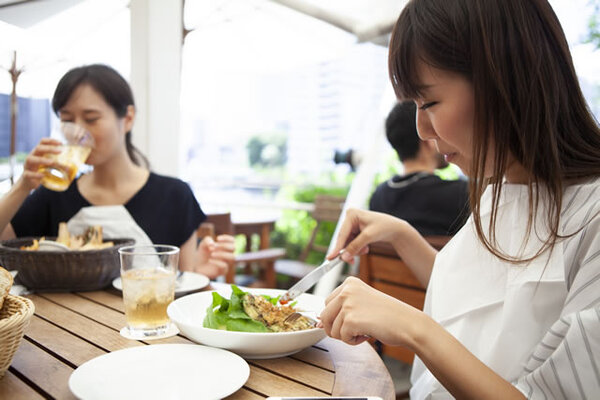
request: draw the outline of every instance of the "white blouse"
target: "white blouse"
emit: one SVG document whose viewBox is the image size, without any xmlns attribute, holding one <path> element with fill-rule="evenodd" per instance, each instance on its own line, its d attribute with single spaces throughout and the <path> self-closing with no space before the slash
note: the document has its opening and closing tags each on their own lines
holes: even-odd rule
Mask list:
<svg viewBox="0 0 600 400">
<path fill-rule="evenodd" d="M 569 237 L 559 242 L 552 252 L 547 251 L 526 265 L 503 262 L 494 256 L 479 242 L 471 218 L 437 256 L 427 291 L 424 310 L 484 363 L 505 379 L 513 383 L 526 397 L 534 399 L 575 398 L 600 398 L 600 178 L 589 183 L 567 187 L 563 199 L 560 233 Z M 509 255 L 532 256 L 549 232 L 544 219 L 548 214 L 541 202 L 536 225 L 529 236 L 526 231 L 529 210 L 527 186 L 505 184 L 498 209 L 496 234 L 499 247 Z M 420 399 L 453 398 L 416 357 L 411 378 L 412 383 L 411 398 Z M 485 233 L 491 217 L 491 187 L 484 192 L 481 204 L 482 225 Z"/>
</svg>

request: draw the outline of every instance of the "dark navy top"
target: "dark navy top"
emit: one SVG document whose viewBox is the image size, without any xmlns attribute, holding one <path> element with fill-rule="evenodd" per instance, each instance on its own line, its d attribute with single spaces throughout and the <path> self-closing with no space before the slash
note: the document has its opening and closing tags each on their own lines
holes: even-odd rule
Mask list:
<svg viewBox="0 0 600 400">
<path fill-rule="evenodd" d="M 139 226 L 147 235 L 153 243 L 167 244 L 180 246 L 186 242 L 198 227 L 206 218 L 188 184 L 176 178 L 150 173 L 148 180 L 144 185 L 124 206 Z M 32 236 L 36 237 L 47 236 L 57 236 L 59 222 L 68 222 L 81 208 L 92 206 L 79 191 L 75 180 L 66 191 L 62 192 L 51 191 L 41 186 L 28 196 L 11 222 L 17 237 Z"/>
<path fill-rule="evenodd" d="M 370 200 L 370 210 L 391 214 L 408 222 L 423 235 L 453 235 L 461 228 L 470 214 L 468 192 L 468 182 L 463 180 L 445 181 L 435 175 L 423 172 L 419 172 L 403 176 L 397 175 L 377 187 Z"/>
</svg>

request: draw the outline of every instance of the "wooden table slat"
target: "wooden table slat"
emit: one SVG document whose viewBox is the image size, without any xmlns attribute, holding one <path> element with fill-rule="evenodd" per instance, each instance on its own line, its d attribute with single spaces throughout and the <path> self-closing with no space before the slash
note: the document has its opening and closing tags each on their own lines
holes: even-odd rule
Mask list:
<svg viewBox="0 0 600 400">
<path fill-rule="evenodd" d="M 15 375 L 10 370 L 5 373 L 4 377 L 0 379 L 0 399 L 21 400 L 30 400 L 43 399 L 43 397 Z"/>
<path fill-rule="evenodd" d="M 123 313 L 125 310 L 123 300 L 122 298 L 116 290 L 106 291 L 82 292 L 78 292 L 77 295 L 84 297 L 101 304 L 114 309 Z"/>
<path fill-rule="evenodd" d="M 334 365 L 328 352 L 320 348 L 314 347 L 310 347 L 290 356 L 292 358 L 300 360 L 322 368 L 335 373 Z"/>
<path fill-rule="evenodd" d="M 57 399 L 75 399 L 68 387 L 67 382 L 73 369 L 33 344 L 23 339 L 13 359 L 12 367 L 21 374 L 25 376 L 50 396 Z"/>
<path fill-rule="evenodd" d="M 335 373 L 326 371 L 317 367 L 295 359 L 287 358 L 274 358 L 276 359 L 255 360 L 251 360 L 250 363 L 261 367 L 267 370 L 301 382 L 307 385 L 318 389 L 327 393 L 332 393 L 335 379 Z"/>
<path fill-rule="evenodd" d="M 141 346 L 145 344 L 139 342 L 130 340 L 121 336 L 118 331 L 97 323 L 77 313 L 67 309 L 44 298 L 35 295 L 30 297 L 34 302 L 36 308 L 35 314 L 50 321 L 66 330 L 86 339 L 107 350 L 112 351 L 135 346 Z"/>
<path fill-rule="evenodd" d="M 78 366 L 91 359 L 107 353 L 105 351 L 74 335 L 34 315 L 28 327 L 25 332 L 26 337 L 35 342 L 47 348 L 51 351 L 74 365 Z"/>
<path fill-rule="evenodd" d="M 114 329 L 119 330 L 126 325 L 126 319 L 124 314 L 84 298 L 71 293 L 47 293 L 39 296 L 58 304 L 68 309 L 76 312 L 101 323 Z"/>
<path fill-rule="evenodd" d="M 332 355 L 336 370 L 336 379 L 333 392 L 337 395 L 342 396 L 355 396 L 359 394 L 364 395 L 378 396 L 384 399 L 391 399 L 395 398 L 395 390 L 389 372 L 381 361 L 377 362 L 370 356 L 374 350 L 368 342 L 364 342 L 356 346 L 349 345 L 341 341 L 329 338 L 319 343 L 326 345 Z M 360 374 L 356 374 L 357 369 L 363 372 Z M 339 357 L 338 354 L 343 354 L 343 357 Z"/>
<path fill-rule="evenodd" d="M 261 396 L 250 391 L 244 388 L 242 388 L 233 394 L 225 398 L 227 400 L 263 400 L 266 398 L 263 396 Z"/>
<path fill-rule="evenodd" d="M 262 369 L 254 365 L 250 365 L 250 377 L 244 386 L 253 390 L 266 396 L 284 396 L 288 397 L 297 396 L 326 396 L 331 394 L 330 392 L 326 393 L 317 390 Z"/>
<path fill-rule="evenodd" d="M 71 310 L 89 317 L 116 330 L 120 330 L 127 323 L 123 313 L 97 303 L 88 296 L 81 296 L 68 293 L 43 294 L 42 297 L 61 305 Z M 186 338 L 178 336 L 168 338 L 143 341 L 149 344 L 191 344 L 193 342 Z M 108 296 L 116 298 L 122 303 L 122 300 L 115 296 L 109 294 Z M 92 293 L 100 293 L 98 292 L 89 292 Z"/>
<path fill-rule="evenodd" d="M 151 345 L 158 344 L 196 344 L 196 343 L 182 336 L 174 336 L 162 339 L 158 339 L 146 340 L 144 342 Z"/>
</svg>

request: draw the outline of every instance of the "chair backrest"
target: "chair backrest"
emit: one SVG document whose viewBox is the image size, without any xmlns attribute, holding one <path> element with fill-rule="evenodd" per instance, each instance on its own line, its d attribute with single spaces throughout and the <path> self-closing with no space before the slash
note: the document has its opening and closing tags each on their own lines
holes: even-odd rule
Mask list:
<svg viewBox="0 0 600 400">
<path fill-rule="evenodd" d="M 345 197 L 326 195 L 318 195 L 315 197 L 314 208 L 310 215 L 316 220 L 316 224 L 312 231 L 311 236 L 306 246 L 303 250 L 299 257 L 299 261 L 305 261 L 311 251 L 327 253 L 328 249 L 328 246 L 320 245 L 315 243 L 315 240 L 322 223 L 328 221 L 333 222 L 337 222 L 339 219 L 345 203 Z"/>
<path fill-rule="evenodd" d="M 275 248 L 265 248 L 257 251 L 247 251 L 241 254 L 235 254 L 235 263 L 248 265 L 250 263 L 261 264 L 261 280 L 255 283 L 261 284 L 260 287 L 276 287 L 276 280 L 273 265 L 276 259 L 285 257 L 285 249 Z M 219 235 L 223 234 L 236 235 L 236 230 L 232 221 L 230 213 L 221 213 L 217 214 L 207 214 L 207 220 L 200 225 L 197 230 L 197 237 L 199 240 L 206 236 L 210 236 L 214 238 Z M 233 265 L 225 275 L 225 279 L 226 283 L 235 283 L 237 265 Z"/>
<path fill-rule="evenodd" d="M 423 309 L 425 297 L 425 290 L 406 264 L 397 254 L 391 245 L 384 243 L 374 243 L 369 245 L 369 253 L 360 257 L 359 278 L 371 286 L 408 304 L 419 309 Z M 407 363 L 411 363 L 415 354 L 404 348 L 381 345 L 383 353 Z M 439 250 L 450 240 L 451 236 L 430 236 L 425 239 L 435 248 Z"/>
<path fill-rule="evenodd" d="M 213 237 L 218 235 L 225 234 L 234 235 L 234 229 L 233 224 L 231 218 L 231 213 L 219 213 L 217 214 L 208 214 L 206 220 L 201 224 L 197 230 L 197 236 L 201 238 L 208 235 Z"/>
<path fill-rule="evenodd" d="M 311 214 L 314 219 L 318 221 L 332 221 L 337 222 L 342 212 L 345 201 L 345 197 L 329 195 L 316 195 L 314 203 L 314 209 Z"/>
</svg>

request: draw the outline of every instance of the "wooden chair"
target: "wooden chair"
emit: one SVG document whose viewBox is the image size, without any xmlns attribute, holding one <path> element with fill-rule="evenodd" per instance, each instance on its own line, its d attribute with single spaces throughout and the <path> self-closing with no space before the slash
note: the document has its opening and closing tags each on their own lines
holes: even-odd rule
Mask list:
<svg viewBox="0 0 600 400">
<path fill-rule="evenodd" d="M 423 309 L 425 294 L 425 290 L 401 258 L 396 253 L 392 246 L 386 243 L 374 243 L 369 246 L 369 253 L 360 257 L 359 278 L 376 289 L 381 291 L 419 309 Z M 412 363 L 415 354 L 404 348 L 391 346 L 373 342 L 381 354 L 385 354 L 407 363 Z M 439 250 L 450 240 L 451 236 L 428 236 L 427 240 L 433 247 Z"/>
<path fill-rule="evenodd" d="M 345 202 L 345 197 L 341 197 L 328 195 L 317 195 L 314 204 L 314 209 L 311 213 L 312 218 L 316 219 L 316 224 L 311 234 L 309 241 L 297 260 L 282 259 L 275 261 L 275 269 L 276 273 L 290 277 L 293 282 L 303 277 L 314 269 L 315 265 L 304 262 L 312 251 L 323 253 L 324 257 L 328 250 L 328 246 L 320 245 L 314 242 L 323 223 L 327 221 L 336 223 L 339 219 Z"/>
<path fill-rule="evenodd" d="M 237 266 L 253 264 L 260 266 L 259 275 L 258 279 L 250 286 L 264 287 L 268 287 L 272 288 L 276 287 L 276 276 L 274 268 L 274 264 L 276 260 L 284 257 L 286 253 L 284 248 L 269 248 L 261 250 L 242 253 L 235 256 L 235 265 L 229 269 L 225 277 L 226 283 L 235 283 Z M 197 234 L 198 239 L 208 236 L 215 237 L 222 234 L 236 235 L 230 213 L 220 213 L 207 215 L 207 220 L 198 227 Z"/>
</svg>

